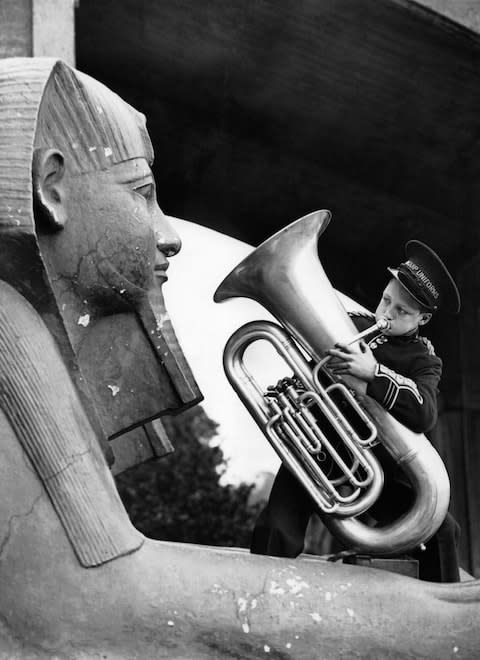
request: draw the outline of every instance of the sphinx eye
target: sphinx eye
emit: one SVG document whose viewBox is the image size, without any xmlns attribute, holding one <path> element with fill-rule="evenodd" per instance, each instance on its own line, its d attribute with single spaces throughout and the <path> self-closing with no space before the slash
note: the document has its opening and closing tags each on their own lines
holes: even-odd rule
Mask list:
<svg viewBox="0 0 480 660">
<path fill-rule="evenodd" d="M 150 200 L 153 198 L 155 189 L 154 184 L 150 182 L 146 184 L 135 187 L 134 186 L 134 191 L 139 194 L 143 196 L 146 200 Z"/>
</svg>

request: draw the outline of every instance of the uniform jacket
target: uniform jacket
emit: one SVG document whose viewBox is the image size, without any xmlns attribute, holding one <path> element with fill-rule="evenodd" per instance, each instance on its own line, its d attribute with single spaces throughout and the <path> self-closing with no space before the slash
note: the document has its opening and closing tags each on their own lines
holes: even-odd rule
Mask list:
<svg viewBox="0 0 480 660">
<path fill-rule="evenodd" d="M 437 402 L 438 386 L 442 372 L 442 360 L 437 356 L 430 341 L 417 333 L 408 336 L 390 337 L 378 332 L 366 340 L 378 362 L 373 382 L 368 384 L 367 394 L 376 400 L 400 422 L 415 432 L 424 433 L 435 425 L 437 418 Z M 373 315 L 354 313 L 350 315 L 358 330 L 364 330 L 376 322 Z"/>
</svg>

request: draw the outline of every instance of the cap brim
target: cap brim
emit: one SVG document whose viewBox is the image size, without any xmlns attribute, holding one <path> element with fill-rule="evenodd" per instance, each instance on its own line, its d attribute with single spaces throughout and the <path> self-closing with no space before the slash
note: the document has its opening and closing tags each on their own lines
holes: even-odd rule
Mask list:
<svg viewBox="0 0 480 660">
<path fill-rule="evenodd" d="M 413 299 L 423 308 L 424 308 L 430 312 L 434 312 L 437 308 L 428 304 L 417 297 L 409 288 L 405 282 L 400 279 L 399 274 L 399 270 L 395 268 L 387 267 L 387 269 L 409 295 Z"/>
</svg>

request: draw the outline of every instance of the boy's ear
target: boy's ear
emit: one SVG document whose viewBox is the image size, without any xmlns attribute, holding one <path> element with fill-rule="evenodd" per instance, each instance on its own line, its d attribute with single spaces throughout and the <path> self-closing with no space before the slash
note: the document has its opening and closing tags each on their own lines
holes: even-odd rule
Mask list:
<svg viewBox="0 0 480 660">
<path fill-rule="evenodd" d="M 35 213 L 37 219 L 48 231 L 57 231 L 63 228 L 66 221 L 65 196 L 65 171 L 64 156 L 60 151 L 52 149 L 35 149 L 33 156 L 32 169 L 33 192 Z"/>
<path fill-rule="evenodd" d="M 424 325 L 429 322 L 432 317 L 432 313 L 427 312 L 423 312 L 421 315 L 419 322 L 419 325 Z"/>
</svg>

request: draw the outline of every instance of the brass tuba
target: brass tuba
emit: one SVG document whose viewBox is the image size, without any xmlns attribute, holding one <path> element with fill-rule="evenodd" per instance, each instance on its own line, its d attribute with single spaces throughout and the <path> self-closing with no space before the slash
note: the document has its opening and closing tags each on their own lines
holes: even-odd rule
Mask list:
<svg viewBox="0 0 480 660">
<path fill-rule="evenodd" d="M 318 241 L 330 221 L 331 212 L 323 210 L 305 216 L 278 232 L 247 256 L 221 283 L 213 296 L 216 302 L 239 296 L 254 299 L 266 308 L 282 325 L 263 320 L 246 323 L 229 338 L 224 351 L 224 367 L 227 378 L 283 462 L 306 489 L 317 505 L 323 521 L 332 534 L 353 550 L 372 554 L 391 555 L 405 552 L 425 542 L 435 533 L 447 513 L 450 492 L 448 475 L 439 455 L 424 435 L 412 432 L 397 421 L 375 401 L 366 395 L 366 384 L 353 376 L 335 377 L 329 371 L 325 351 L 339 341 L 353 344 L 367 332 L 358 333 L 337 293 L 332 287 L 318 258 Z M 380 441 L 403 470 L 413 487 L 416 496 L 410 509 L 399 518 L 384 526 L 371 527 L 357 518 L 379 498 L 383 484 L 383 471 L 371 448 Z M 264 391 L 245 366 L 244 354 L 249 345 L 258 340 L 266 340 L 274 347 L 293 373 Z M 378 331 L 377 323 L 368 330 Z"/>
</svg>

